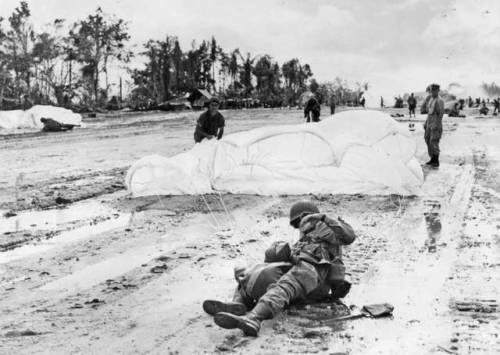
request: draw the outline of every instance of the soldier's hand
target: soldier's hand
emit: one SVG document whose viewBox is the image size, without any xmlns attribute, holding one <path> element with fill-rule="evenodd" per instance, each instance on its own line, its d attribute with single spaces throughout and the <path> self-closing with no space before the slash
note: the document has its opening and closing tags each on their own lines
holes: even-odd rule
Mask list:
<svg viewBox="0 0 500 355">
<path fill-rule="evenodd" d="M 290 263 L 294 265 L 297 265 L 300 260 L 299 256 L 297 255 L 291 255 L 290 258 Z"/>
<path fill-rule="evenodd" d="M 306 233 L 313 229 L 318 221 L 323 221 L 325 217 L 325 215 L 321 213 L 317 213 L 313 214 L 310 214 L 302 218 L 300 223 L 299 226 L 300 231 L 305 234 Z"/>
</svg>

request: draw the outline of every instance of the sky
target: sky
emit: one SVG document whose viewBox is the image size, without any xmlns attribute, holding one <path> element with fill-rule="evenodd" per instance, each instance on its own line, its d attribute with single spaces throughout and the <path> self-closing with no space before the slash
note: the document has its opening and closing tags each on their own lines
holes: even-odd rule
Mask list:
<svg viewBox="0 0 500 355">
<path fill-rule="evenodd" d="M 464 87 L 464 93 L 474 95 L 481 82 L 500 82 L 500 1 L 496 0 L 248 0 L 93 0 L 77 1 L 55 0 L 28 0 L 35 28 L 39 28 L 57 18 L 65 18 L 69 24 L 84 18 L 100 6 L 105 13 L 114 15 L 127 21 L 131 38 L 130 43 L 138 53 L 147 39 L 164 39 L 166 35 L 177 35 L 184 50 L 189 49 L 193 40 L 200 42 L 213 36 L 226 51 L 239 48 L 242 53 L 250 52 L 253 56 L 267 53 L 280 63 L 293 58 L 310 64 L 315 77 L 319 82 L 332 81 L 336 76 L 345 79 L 350 83 L 368 82 L 374 94 L 391 96 L 399 93 L 424 91 L 428 84 L 436 82 L 445 88 L 451 83 L 458 82 Z M 0 0 L 0 16 L 8 19 L 19 0 Z M 134 65 L 140 65 L 141 59 L 136 57 Z"/>
</svg>

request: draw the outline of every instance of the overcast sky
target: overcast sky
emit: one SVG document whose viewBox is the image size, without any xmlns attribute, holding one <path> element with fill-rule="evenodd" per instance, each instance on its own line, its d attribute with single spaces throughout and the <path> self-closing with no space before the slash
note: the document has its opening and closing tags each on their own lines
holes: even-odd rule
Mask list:
<svg viewBox="0 0 500 355">
<path fill-rule="evenodd" d="M 132 44 L 137 45 L 137 51 L 147 39 L 162 39 L 167 35 L 178 35 L 183 49 L 188 49 L 192 40 L 200 41 L 214 36 L 226 51 L 239 48 L 242 53 L 269 54 L 281 63 L 296 56 L 301 62 L 310 64 L 316 79 L 321 82 L 331 80 L 339 76 L 351 82 L 368 81 L 377 93 L 388 95 L 412 91 L 423 91 L 428 83 L 437 82 L 446 87 L 450 82 L 458 82 L 469 87 L 479 86 L 483 81 L 500 83 L 500 0 L 326 0 L 187 0 L 88 0 L 82 1 L 38 0 L 28 2 L 32 12 L 33 22 L 37 28 L 57 18 L 64 18 L 71 22 L 84 18 L 100 5 L 105 13 L 113 14 L 128 21 Z M 0 16 L 7 18 L 20 1 L 0 0 Z"/>
</svg>

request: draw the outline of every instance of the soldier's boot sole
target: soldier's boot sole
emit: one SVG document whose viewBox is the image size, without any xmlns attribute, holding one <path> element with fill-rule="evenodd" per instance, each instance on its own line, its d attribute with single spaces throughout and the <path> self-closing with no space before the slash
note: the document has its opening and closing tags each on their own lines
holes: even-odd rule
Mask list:
<svg viewBox="0 0 500 355">
<path fill-rule="evenodd" d="M 240 329 L 247 335 L 255 337 L 257 336 L 260 329 L 260 322 L 252 320 L 246 317 L 242 316 L 238 316 L 228 313 L 221 312 L 216 314 L 214 318 L 215 323 L 219 326 L 226 329 Z"/>
<path fill-rule="evenodd" d="M 202 303 L 203 310 L 207 313 L 211 315 L 215 315 L 221 312 L 230 313 L 236 315 L 242 315 L 246 314 L 247 310 L 245 305 L 240 303 L 234 302 L 223 302 L 215 300 L 207 300 Z"/>
</svg>

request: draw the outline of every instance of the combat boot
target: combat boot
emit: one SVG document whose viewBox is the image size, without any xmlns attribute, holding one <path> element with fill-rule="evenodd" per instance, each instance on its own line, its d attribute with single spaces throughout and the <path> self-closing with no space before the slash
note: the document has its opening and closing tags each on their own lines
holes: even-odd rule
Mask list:
<svg viewBox="0 0 500 355">
<path fill-rule="evenodd" d="M 246 314 L 247 310 L 246 306 L 244 304 L 237 302 L 223 302 L 215 300 L 205 300 L 202 305 L 204 311 L 209 314 L 213 316 L 217 314 L 222 312 L 237 315 L 242 315 Z"/>
<path fill-rule="evenodd" d="M 434 155 L 432 158 L 433 161 L 432 162 L 430 165 L 435 168 L 438 168 L 440 166 L 439 159 L 439 155 Z"/>
<path fill-rule="evenodd" d="M 431 167 L 434 163 L 434 157 L 433 155 L 429 161 L 424 164 L 426 165 L 430 165 Z"/>
<path fill-rule="evenodd" d="M 234 329 L 239 328 L 247 335 L 256 337 L 260 329 L 260 325 L 261 321 L 257 319 L 249 313 L 247 316 L 238 316 L 230 313 L 222 312 L 215 314 L 214 319 L 215 323 L 219 326 L 226 329 Z"/>
<path fill-rule="evenodd" d="M 256 337 L 257 336 L 261 326 L 261 322 L 266 319 L 272 318 L 272 313 L 270 309 L 266 304 L 259 302 L 254 308 L 254 309 L 245 316 L 239 316 L 224 312 L 218 313 L 214 316 L 214 320 L 217 325 L 223 328 L 228 329 L 240 329 L 247 335 Z"/>
</svg>

